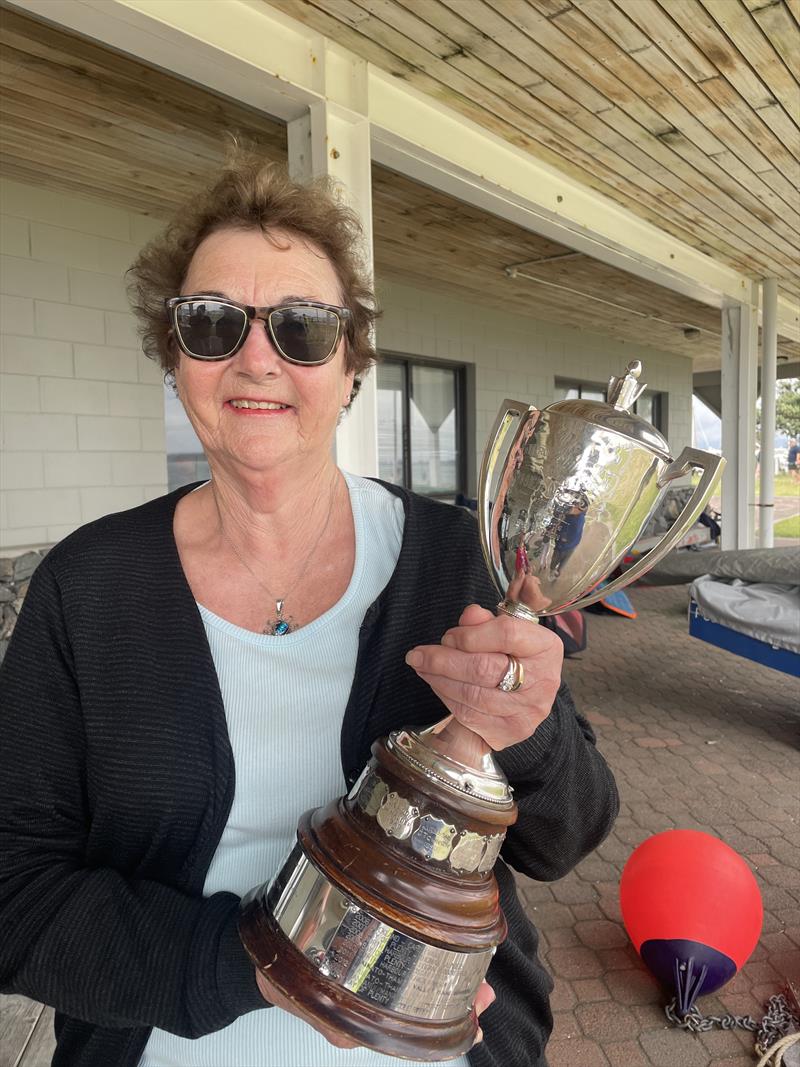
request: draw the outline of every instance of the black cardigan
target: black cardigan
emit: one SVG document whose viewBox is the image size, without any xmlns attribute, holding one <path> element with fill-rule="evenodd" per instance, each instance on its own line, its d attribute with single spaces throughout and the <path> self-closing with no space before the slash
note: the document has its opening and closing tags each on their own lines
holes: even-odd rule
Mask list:
<svg viewBox="0 0 800 1067">
<path fill-rule="evenodd" d="M 82 528 L 54 548 L 36 570 L 2 668 L 0 746 L 0 989 L 29 996 L 57 1008 L 55 1066 L 135 1067 L 152 1026 L 194 1038 L 228 1025 L 243 1013 L 265 1007 L 236 932 L 238 897 L 228 892 L 202 897 L 205 876 L 226 822 L 233 796 L 234 768 L 219 687 L 200 615 L 182 570 L 172 531 L 174 508 L 188 487 L 125 513 L 111 515 Z M 403 499 L 407 521 L 394 577 L 366 615 L 359 637 L 357 667 L 341 733 L 341 763 L 349 787 L 369 757 L 371 741 L 402 725 L 430 724 L 444 713 L 437 697 L 403 661 L 415 644 L 436 642 L 469 602 L 492 607 L 498 598 L 483 564 L 474 519 L 466 512 L 387 486 Z M 519 803 L 519 817 L 501 853 L 507 862 L 536 880 L 557 879 L 603 839 L 616 815 L 617 797 L 612 775 L 594 746 L 593 733 L 562 686 L 552 712 L 531 738 L 498 754 Z M 469 1054 L 474 1067 L 540 1067 L 552 1021 L 547 999 L 553 983 L 537 957 L 538 937 L 520 907 L 509 868 L 500 860 L 495 868 L 510 932 L 488 971 L 498 998 L 481 1018 L 486 1040 Z"/>
</svg>

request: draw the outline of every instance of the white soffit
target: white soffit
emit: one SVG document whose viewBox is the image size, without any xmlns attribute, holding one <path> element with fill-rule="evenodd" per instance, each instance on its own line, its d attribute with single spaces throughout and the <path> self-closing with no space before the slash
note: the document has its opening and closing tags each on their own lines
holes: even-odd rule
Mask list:
<svg viewBox="0 0 800 1067">
<path fill-rule="evenodd" d="M 303 116 L 310 104 L 323 100 L 362 115 L 366 99 L 374 161 L 625 271 L 715 307 L 752 301 L 752 280 L 682 242 L 435 101 L 353 55 L 260 0 L 219 0 L 215 3 L 190 3 L 185 0 L 11 0 L 11 6 L 124 52 L 287 121 Z M 778 302 L 778 334 L 800 342 L 800 307 L 781 296 Z"/>
</svg>

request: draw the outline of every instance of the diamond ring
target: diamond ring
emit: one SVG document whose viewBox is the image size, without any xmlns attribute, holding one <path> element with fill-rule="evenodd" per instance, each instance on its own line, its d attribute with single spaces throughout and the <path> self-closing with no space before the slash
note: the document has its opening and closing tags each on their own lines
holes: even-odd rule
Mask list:
<svg viewBox="0 0 800 1067">
<path fill-rule="evenodd" d="M 524 680 L 524 669 L 522 664 L 514 657 L 508 654 L 508 666 L 506 671 L 496 688 L 504 692 L 515 692 L 520 688 Z"/>
</svg>

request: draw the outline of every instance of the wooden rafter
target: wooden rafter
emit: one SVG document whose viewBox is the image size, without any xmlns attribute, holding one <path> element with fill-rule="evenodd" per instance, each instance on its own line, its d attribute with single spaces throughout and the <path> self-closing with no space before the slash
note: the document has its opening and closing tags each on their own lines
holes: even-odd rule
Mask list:
<svg viewBox="0 0 800 1067">
<path fill-rule="evenodd" d="M 166 218 L 212 174 L 224 156 L 227 135 L 232 130 L 259 144 L 267 159 L 286 159 L 286 127 L 259 112 L 103 47 L 7 10 L 3 12 L 0 36 L 0 85 L 5 93 L 0 161 L 7 177 L 109 201 L 146 214 Z M 718 364 L 720 324 L 718 311 L 580 253 L 376 165 L 373 169 L 375 257 L 378 282 L 395 279 L 524 315 L 602 333 L 635 344 L 645 343 L 694 360 L 697 369 Z M 492 39 L 486 31 L 498 29 L 500 16 L 491 5 L 454 0 L 452 5 L 436 2 L 438 17 L 462 10 L 482 11 L 483 28 L 460 29 L 455 38 L 483 55 L 480 63 L 501 63 L 507 39 Z M 429 17 L 433 8 L 410 0 L 383 2 L 360 0 L 347 8 L 352 19 L 406 12 L 401 25 L 409 33 L 419 30 L 420 11 Z M 699 56 L 684 48 L 679 60 L 703 85 L 717 82 Z M 636 57 L 637 30 L 631 20 L 614 22 L 615 47 L 628 46 Z M 515 77 L 535 90 L 546 83 L 543 75 L 516 58 Z M 585 82 L 584 111 L 603 118 L 602 92 Z M 551 23 L 570 10 L 584 18 L 595 8 L 560 1 L 550 6 Z M 455 39 L 435 30 L 427 43 L 444 51 Z M 781 355 L 800 358 L 800 344 L 781 343 Z M 684 218 L 683 238 L 698 240 L 692 221 Z M 651 15 L 661 8 L 652 0 L 636 0 L 633 9 L 652 3 Z M 667 26 L 653 16 L 652 23 L 666 41 Z M 529 9 L 544 19 L 546 4 Z M 506 268 L 525 265 L 514 278 Z M 727 126 L 717 125 L 714 135 L 719 140 Z M 757 149 L 765 154 L 770 147 L 762 140 Z"/>
</svg>

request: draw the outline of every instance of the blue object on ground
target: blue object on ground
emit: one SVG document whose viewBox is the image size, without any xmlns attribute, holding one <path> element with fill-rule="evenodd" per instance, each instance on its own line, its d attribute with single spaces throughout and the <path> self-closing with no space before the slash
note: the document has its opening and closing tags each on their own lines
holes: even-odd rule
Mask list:
<svg viewBox="0 0 800 1067">
<path fill-rule="evenodd" d="M 633 619 L 637 618 L 637 613 L 630 599 L 625 592 L 620 590 L 602 598 L 594 604 L 587 607 L 586 610 L 597 612 L 607 611 L 624 617 Z M 602 589 L 609 583 L 604 579 L 597 588 Z"/>
<path fill-rule="evenodd" d="M 788 649 L 776 648 L 760 640 L 704 618 L 700 613 L 697 604 L 692 599 L 689 610 L 689 631 L 690 635 L 733 653 L 796 677 L 800 677 L 800 655 Z"/>
</svg>

